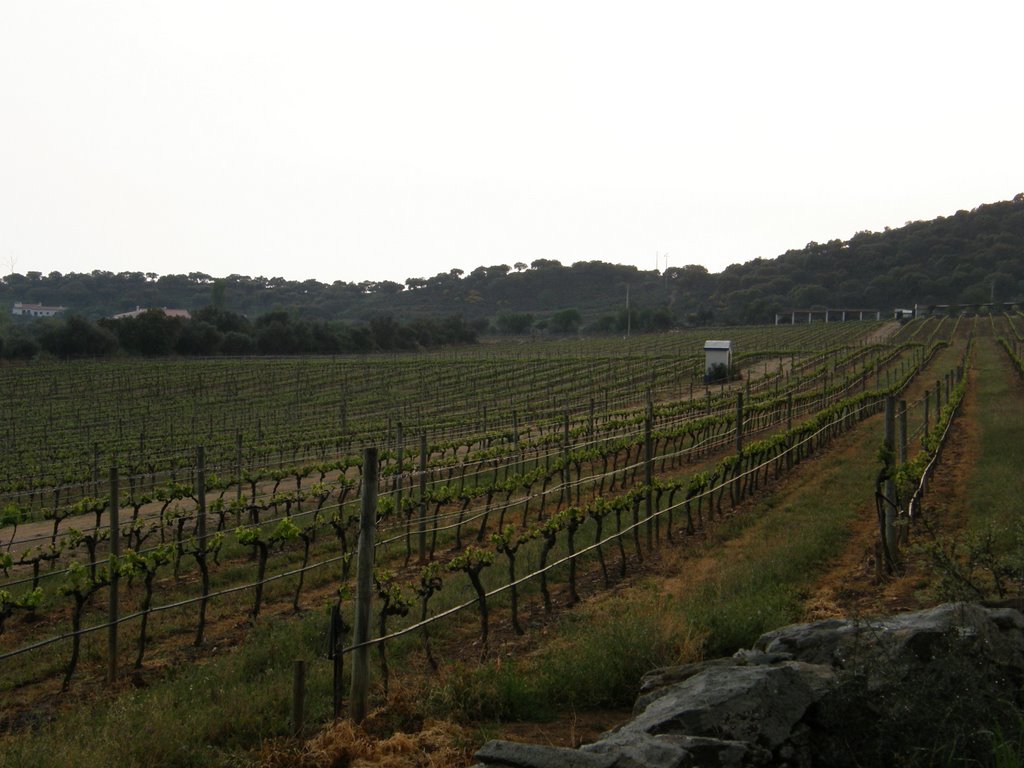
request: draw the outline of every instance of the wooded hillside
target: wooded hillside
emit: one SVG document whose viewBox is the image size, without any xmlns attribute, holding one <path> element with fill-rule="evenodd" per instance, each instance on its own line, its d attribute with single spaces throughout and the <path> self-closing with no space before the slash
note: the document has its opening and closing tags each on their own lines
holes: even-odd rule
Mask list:
<svg viewBox="0 0 1024 768">
<path fill-rule="evenodd" d="M 536 329 L 557 332 L 624 330 L 627 286 L 630 294 L 633 330 L 660 329 L 682 325 L 772 322 L 775 312 L 791 308 L 834 307 L 891 309 L 902 305 L 1019 301 L 1024 294 L 1024 192 L 1010 201 L 988 204 L 929 221 L 908 222 L 904 227 L 878 232 L 859 232 L 846 241 L 813 242 L 772 259 L 757 259 L 714 274 L 697 265 L 671 267 L 663 272 L 585 260 L 569 266 L 544 258 L 512 265 L 481 266 L 467 273 L 456 269 L 429 277 L 410 277 L 402 284 L 388 281 L 349 283 L 326 276 L 300 282 L 274 277 L 232 275 L 220 278 L 202 273 L 160 276 L 141 272 L 42 273 L 10 274 L 0 282 L 0 307 L 17 301 L 67 306 L 68 312 L 93 319 L 140 307 L 172 307 L 197 310 L 208 305 L 253 318 L 280 309 L 299 319 L 364 323 L 388 314 L 400 321 L 461 315 L 467 322 L 501 333 L 517 333 Z"/>
</svg>

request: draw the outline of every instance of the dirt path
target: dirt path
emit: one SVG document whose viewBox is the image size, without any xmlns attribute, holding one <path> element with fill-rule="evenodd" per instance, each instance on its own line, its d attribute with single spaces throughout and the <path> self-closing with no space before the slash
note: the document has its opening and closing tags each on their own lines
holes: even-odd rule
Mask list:
<svg viewBox="0 0 1024 768">
<path fill-rule="evenodd" d="M 919 609 L 935 603 L 937 599 L 933 589 L 935 578 L 925 557 L 913 544 L 904 551 L 903 572 L 898 576 L 879 579 L 876 567 L 876 555 L 879 538 L 877 516 L 873 503 L 865 503 L 850 531 L 849 542 L 844 552 L 817 582 L 807 605 L 807 620 L 813 620 L 837 616 L 865 616 Z M 953 534 L 964 526 L 968 507 L 966 490 L 975 467 L 982 456 L 981 439 L 978 416 L 980 405 L 978 393 L 979 375 L 1003 375 L 998 371 L 980 371 L 973 367 L 968 370 L 968 386 L 959 414 L 953 425 L 937 469 L 929 484 L 923 511 L 930 528 L 945 535 Z M 920 523 L 912 527 L 913 539 L 930 537 Z M 991 339 L 981 339 L 978 343 L 993 344 Z"/>
<path fill-rule="evenodd" d="M 866 339 L 866 343 L 871 344 L 880 344 L 888 341 L 899 332 L 901 325 L 898 321 L 893 321 L 885 324 L 871 334 Z"/>
</svg>

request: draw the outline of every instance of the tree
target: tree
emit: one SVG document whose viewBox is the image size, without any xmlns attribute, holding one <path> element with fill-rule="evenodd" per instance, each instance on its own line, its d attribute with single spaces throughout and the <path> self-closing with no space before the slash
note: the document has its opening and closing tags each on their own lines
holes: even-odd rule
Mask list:
<svg viewBox="0 0 1024 768">
<path fill-rule="evenodd" d="M 548 326 L 548 330 L 553 333 L 562 334 L 576 333 L 581 325 L 582 319 L 579 311 L 574 308 L 558 311 L 549 319 Z"/>
<path fill-rule="evenodd" d="M 211 291 L 211 304 L 214 309 L 220 310 L 224 310 L 226 285 L 224 279 L 219 279 L 214 282 Z"/>
<path fill-rule="evenodd" d="M 184 323 L 180 318 L 167 317 L 161 309 L 150 309 L 136 317 L 116 319 L 100 319 L 99 326 L 116 334 L 121 346 L 124 351 L 149 357 L 169 355 L 174 349 Z"/>
<path fill-rule="evenodd" d="M 534 316 L 529 313 L 501 313 L 494 319 L 495 327 L 498 333 L 503 334 L 520 334 L 527 333 L 533 325 L 534 321 Z"/>
<path fill-rule="evenodd" d="M 255 337 L 257 349 L 263 354 L 277 354 L 284 355 L 301 353 L 308 347 L 307 340 L 303 336 L 304 331 L 308 336 L 308 327 L 300 323 L 295 323 L 285 310 L 276 310 L 257 318 L 255 325 Z"/>
<path fill-rule="evenodd" d="M 423 278 L 413 277 L 407 279 L 405 282 L 407 289 L 411 291 L 425 287 L 429 281 Z"/>
<path fill-rule="evenodd" d="M 235 331 L 226 333 L 221 343 L 221 350 L 222 354 L 235 356 L 252 354 L 255 350 L 255 343 L 253 338 L 247 334 Z"/>
<path fill-rule="evenodd" d="M 55 319 L 49 322 L 39 337 L 40 343 L 45 350 L 62 359 L 81 357 L 102 357 L 113 353 L 118 347 L 117 338 L 108 330 L 95 326 L 87 320 L 79 316 L 73 315 L 64 320 Z"/>
<path fill-rule="evenodd" d="M 175 351 L 179 354 L 185 355 L 206 356 L 214 355 L 219 351 L 223 336 L 214 326 L 202 321 L 194 319 L 185 323 L 175 345 Z"/>
</svg>

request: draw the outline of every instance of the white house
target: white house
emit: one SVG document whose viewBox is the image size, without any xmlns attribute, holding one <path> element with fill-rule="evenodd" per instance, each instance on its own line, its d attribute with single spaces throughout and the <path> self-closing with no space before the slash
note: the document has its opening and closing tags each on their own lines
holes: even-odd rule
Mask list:
<svg viewBox="0 0 1024 768">
<path fill-rule="evenodd" d="M 706 358 L 705 365 L 705 375 L 709 375 L 714 367 L 718 365 L 724 365 L 727 371 L 731 371 L 732 367 L 732 344 L 731 340 L 705 340 L 704 349 Z"/>
<path fill-rule="evenodd" d="M 161 312 L 168 317 L 176 317 L 184 319 L 190 319 L 191 315 L 187 310 L 181 309 L 175 309 L 162 307 L 160 308 L 153 308 Z M 135 310 L 113 315 L 113 319 L 118 319 L 137 318 L 149 310 L 149 308 L 142 308 L 137 305 Z"/>
<path fill-rule="evenodd" d="M 20 302 L 15 302 L 12 308 L 11 314 L 17 316 L 40 317 L 52 317 L 67 309 L 62 306 L 51 307 L 38 304 L 28 304 Z"/>
</svg>

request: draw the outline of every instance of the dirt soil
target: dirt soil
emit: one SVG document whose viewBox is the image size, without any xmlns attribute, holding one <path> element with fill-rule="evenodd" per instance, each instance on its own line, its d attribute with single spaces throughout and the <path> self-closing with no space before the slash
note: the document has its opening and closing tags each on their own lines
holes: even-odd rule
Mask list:
<svg viewBox="0 0 1024 768">
<path fill-rule="evenodd" d="M 881 576 L 878 560 L 880 542 L 877 514 L 873 504 L 866 504 L 852 526 L 846 551 L 828 569 L 818 581 L 807 604 L 806 619 L 810 621 L 834 617 L 875 616 L 921 609 L 935 604 L 933 581 L 925 557 L 912 545 L 904 548 L 900 572 L 892 576 Z M 968 371 L 968 385 L 959 416 L 954 422 L 936 470 L 928 485 L 923 512 L 924 520 L 912 526 L 918 537 L 954 533 L 964 525 L 966 503 L 964 489 L 980 454 L 980 436 L 976 417 L 978 405 L 975 369 Z"/>
</svg>

